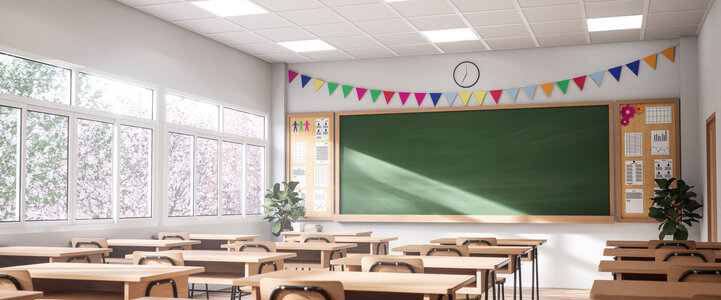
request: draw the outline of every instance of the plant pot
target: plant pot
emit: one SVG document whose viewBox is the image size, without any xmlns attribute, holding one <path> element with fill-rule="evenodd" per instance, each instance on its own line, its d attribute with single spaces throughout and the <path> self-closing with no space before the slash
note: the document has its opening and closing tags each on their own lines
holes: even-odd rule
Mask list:
<svg viewBox="0 0 721 300">
<path fill-rule="evenodd" d="M 303 232 L 304 230 L 304 226 L 303 222 L 297 221 L 299 222 L 296 222 L 292 223 L 293 229 L 293 231 L 298 232 Z"/>
</svg>

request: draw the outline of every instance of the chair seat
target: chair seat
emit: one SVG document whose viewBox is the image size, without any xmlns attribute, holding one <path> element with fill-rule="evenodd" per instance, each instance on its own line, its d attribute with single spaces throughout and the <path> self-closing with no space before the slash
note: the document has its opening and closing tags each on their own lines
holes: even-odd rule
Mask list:
<svg viewBox="0 0 721 300">
<path fill-rule="evenodd" d="M 188 282 L 192 284 L 192 283 L 199 284 L 211 284 L 228 285 L 232 285 L 234 279 L 242 278 L 244 276 L 234 273 L 202 273 L 196 274 L 189 275 Z"/>
<path fill-rule="evenodd" d="M 41 299 L 52 300 L 101 300 L 122 299 L 123 297 L 122 292 L 113 292 L 91 291 L 59 291 L 57 292 L 45 293 L 45 296 Z"/>
</svg>

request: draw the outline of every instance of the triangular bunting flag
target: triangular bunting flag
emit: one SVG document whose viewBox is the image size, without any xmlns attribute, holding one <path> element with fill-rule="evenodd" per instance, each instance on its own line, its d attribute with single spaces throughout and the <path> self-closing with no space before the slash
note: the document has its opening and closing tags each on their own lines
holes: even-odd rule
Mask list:
<svg viewBox="0 0 721 300">
<path fill-rule="evenodd" d="M 368 89 L 362 88 L 356 88 L 357 96 L 358 96 L 358 100 L 361 101 L 361 100 L 365 94 L 367 90 Z"/>
<path fill-rule="evenodd" d="M 315 91 L 317 92 L 320 88 L 321 87 L 322 87 L 325 82 L 325 81 L 317 79 L 314 79 Z"/>
<path fill-rule="evenodd" d="M 405 104 L 410 94 L 411 93 L 405 92 L 400 92 L 398 93 L 401 100 L 403 106 Z"/>
<path fill-rule="evenodd" d="M 646 63 L 654 69 L 656 69 L 657 58 L 657 54 L 653 54 L 653 55 L 648 56 L 643 59 Z"/>
<path fill-rule="evenodd" d="M 311 78 L 310 76 L 302 75 L 301 74 L 302 86 L 303 88 L 307 85 Z"/>
<path fill-rule="evenodd" d="M 620 81 L 621 72 L 622 70 L 622 66 L 620 66 L 613 68 L 607 70 L 613 75 L 613 77 L 618 81 Z"/>
<path fill-rule="evenodd" d="M 383 93 L 387 103 L 388 104 L 392 98 L 395 92 L 389 91 L 383 91 Z"/>
<path fill-rule="evenodd" d="M 499 100 L 503 90 L 492 90 L 490 92 L 495 102 L 498 103 Z"/>
<path fill-rule="evenodd" d="M 426 95 L 426 93 L 414 93 L 414 95 L 416 99 L 419 106 L 420 106 L 424 99 Z"/>
<path fill-rule="evenodd" d="M 435 107 L 440 99 L 441 93 L 429 93 L 430 96 L 434 105 Z"/>
<path fill-rule="evenodd" d="M 550 97 L 554 84 L 554 82 L 549 82 L 551 83 L 542 84 L 541 86 L 543 90 L 544 90 L 548 97 Z"/>
<path fill-rule="evenodd" d="M 518 95 L 519 88 L 509 88 L 511 89 L 506 89 L 506 91 L 509 96 L 514 103 L 516 101 L 517 93 Z"/>
<path fill-rule="evenodd" d="M 462 100 L 464 104 L 466 107 L 469 100 L 472 93 L 470 92 L 463 92 L 459 93 Z"/>
<path fill-rule="evenodd" d="M 342 85 L 343 95 L 344 93 L 344 98 L 348 98 L 347 97 L 353 88 L 353 86 L 350 86 Z"/>
<path fill-rule="evenodd" d="M 636 61 L 626 64 L 627 67 L 637 76 L 638 76 L 640 62 L 641 61 L 637 60 Z"/>
<path fill-rule="evenodd" d="M 452 107 L 454 102 L 457 97 L 458 93 L 454 92 L 449 92 L 445 93 L 446 98 L 450 108 L 451 107 Z"/>
<path fill-rule="evenodd" d="M 603 81 L 604 71 L 600 71 L 589 75 L 597 85 L 598 86 L 600 87 Z"/>
<path fill-rule="evenodd" d="M 488 92 L 484 91 L 480 91 L 478 92 L 473 92 L 473 93 L 477 100 L 480 106 L 483 102 L 486 94 Z"/>
<path fill-rule="evenodd" d="M 674 62 L 675 54 L 675 46 L 674 46 L 661 51 L 661 52 L 664 56 L 672 62 Z"/>
<path fill-rule="evenodd" d="M 581 91 L 583 91 L 585 85 L 586 77 L 587 77 L 585 74 L 584 76 L 580 76 L 575 78 L 573 78 L 573 80 Z"/>
<path fill-rule="evenodd" d="M 371 95 L 372 99 L 373 102 L 375 103 L 377 99 L 381 92 L 380 90 L 370 90 Z"/>
<path fill-rule="evenodd" d="M 290 84 L 296 77 L 297 77 L 298 73 L 290 70 L 288 70 L 288 78 Z"/>
<path fill-rule="evenodd" d="M 328 92 L 329 90 L 329 95 L 332 95 L 334 91 L 335 91 L 338 86 L 338 84 L 337 83 L 327 82 Z"/>
<path fill-rule="evenodd" d="M 556 83 L 563 93 L 566 94 L 568 88 L 569 82 L 568 78 L 567 80 L 564 80 L 556 82 Z"/>
<path fill-rule="evenodd" d="M 530 85 L 532 86 L 527 86 L 523 87 L 523 89 L 530 99 L 532 100 L 535 94 L 536 88 L 537 90 L 537 85 Z"/>
</svg>

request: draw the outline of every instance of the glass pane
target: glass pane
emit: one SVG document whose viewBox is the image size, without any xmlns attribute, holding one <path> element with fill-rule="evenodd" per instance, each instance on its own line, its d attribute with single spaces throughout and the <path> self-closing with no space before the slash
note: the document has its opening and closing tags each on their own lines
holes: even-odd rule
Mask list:
<svg viewBox="0 0 721 300">
<path fill-rule="evenodd" d="M 219 116 L 219 109 L 217 105 L 207 103 L 198 101 L 183 97 L 170 94 L 166 94 L 166 117 L 167 121 L 172 123 L 189 126 L 216 131 L 218 130 Z"/>
<path fill-rule="evenodd" d="M 77 102 L 78 106 L 142 118 L 153 119 L 153 90 L 100 77 L 84 73 L 78 73 L 78 80 L 79 88 Z"/>
<path fill-rule="evenodd" d="M 242 215 L 243 183 L 242 178 L 243 172 L 242 168 L 243 162 L 243 145 L 229 142 L 223 142 L 223 164 L 222 162 L 223 180 L 222 198 L 223 204 L 223 215 Z"/>
<path fill-rule="evenodd" d="M 196 147 L 197 167 L 196 165 L 197 179 L 197 186 L 196 215 L 201 216 L 216 216 L 218 213 L 218 165 L 217 161 L 218 141 L 212 139 L 198 138 Z"/>
<path fill-rule="evenodd" d="M 151 163 L 152 143 L 152 129 L 121 125 L 119 132 L 119 165 L 120 169 L 119 176 L 120 187 L 119 198 L 119 218 L 148 218 L 152 216 L 151 207 L 152 196 L 151 195 L 151 175 L 152 167 Z"/>
<path fill-rule="evenodd" d="M 27 149 L 26 176 L 26 205 L 25 213 L 27 221 L 44 220 L 66 220 L 68 204 L 68 117 L 38 112 L 27 111 L 27 129 L 26 145 Z"/>
<path fill-rule="evenodd" d="M 261 214 L 261 203 L 263 196 L 264 168 L 264 147 L 261 146 L 247 145 L 246 166 L 246 215 Z"/>
<path fill-rule="evenodd" d="M 113 154 L 113 124 L 79 119 L 77 125 L 77 186 L 76 219 L 112 219 L 113 203 Z"/>
<path fill-rule="evenodd" d="M 265 117 L 228 108 L 224 108 L 224 132 L 249 137 L 261 139 L 265 139 Z"/>
<path fill-rule="evenodd" d="M 13 56 L 0 53 L 0 93 L 8 94 L 59 103 L 70 105 L 70 86 L 71 70 Z"/>
<path fill-rule="evenodd" d="M 169 154 L 168 161 L 169 185 L 168 189 L 169 205 L 169 216 L 193 216 L 192 206 L 193 192 L 192 186 L 193 146 L 193 136 L 174 133 L 169 133 Z"/>
<path fill-rule="evenodd" d="M 20 109 L 0 106 L 0 222 L 15 222 L 19 221 L 19 178 L 20 136 Z"/>
</svg>

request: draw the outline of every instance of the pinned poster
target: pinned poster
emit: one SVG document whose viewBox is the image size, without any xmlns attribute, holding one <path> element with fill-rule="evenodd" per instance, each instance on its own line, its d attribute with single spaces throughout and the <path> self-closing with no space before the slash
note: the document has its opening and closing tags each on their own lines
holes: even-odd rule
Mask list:
<svg viewBox="0 0 721 300">
<path fill-rule="evenodd" d="M 325 118 L 321 119 L 315 119 L 316 125 L 316 140 L 325 140 L 329 139 L 329 119 Z"/>
<path fill-rule="evenodd" d="M 298 187 L 300 188 L 305 187 L 306 179 L 306 168 L 304 167 L 293 167 L 291 173 L 291 180 L 294 181 L 298 182 Z"/>
<path fill-rule="evenodd" d="M 532 100 L 535 94 L 536 88 L 537 90 L 537 85 L 530 85 L 532 86 L 527 86 L 523 87 L 523 89 L 530 99 Z"/>
<path fill-rule="evenodd" d="M 327 142 L 319 142 L 315 143 L 315 163 L 318 164 L 327 164 L 329 161 L 329 143 Z"/>
<path fill-rule="evenodd" d="M 598 86 L 600 87 L 602 85 L 604 73 L 606 72 L 602 71 L 601 72 L 597 72 L 589 75 L 597 85 Z"/>
<path fill-rule="evenodd" d="M 303 142 L 293 142 L 292 145 L 292 163 L 296 163 L 301 164 L 305 163 L 305 147 L 307 145 Z"/>
<path fill-rule="evenodd" d="M 314 190 L 313 193 L 313 211 L 318 212 L 323 212 L 327 211 L 327 207 L 326 192 L 325 190 Z"/>
<path fill-rule="evenodd" d="M 670 155 L 669 136 L 669 130 L 651 130 L 651 151 L 652 155 Z"/>
<path fill-rule="evenodd" d="M 481 104 L 482 106 L 485 97 L 486 95 L 486 91 L 481 91 L 477 92 L 473 92 L 473 93 L 477 100 L 480 106 Z"/>
<path fill-rule="evenodd" d="M 625 172 L 626 176 L 625 185 L 643 185 L 643 161 L 625 161 Z"/>
<path fill-rule="evenodd" d="M 625 189 L 626 213 L 643 213 L 643 189 Z"/>
<path fill-rule="evenodd" d="M 541 86 L 543 90 L 544 90 L 548 97 L 551 95 L 554 84 L 554 82 L 549 82 L 551 83 L 542 84 Z"/>
<path fill-rule="evenodd" d="M 625 133 L 625 138 L 624 142 L 625 146 L 625 157 L 639 157 L 643 156 L 642 145 L 643 145 L 642 140 L 642 132 L 635 132 L 633 133 Z"/>
<path fill-rule="evenodd" d="M 454 92 L 449 92 L 445 93 L 446 98 L 450 108 L 451 107 L 452 107 L 454 102 L 457 97 L 458 93 Z"/>
<path fill-rule="evenodd" d="M 315 166 L 314 169 L 314 179 L 315 187 L 328 187 L 329 177 L 329 175 L 328 166 Z"/>
<path fill-rule="evenodd" d="M 655 106 L 653 107 L 648 107 L 644 109 L 646 120 L 645 118 L 646 124 L 657 124 L 672 123 L 672 106 Z"/>
<path fill-rule="evenodd" d="M 656 159 L 655 161 L 654 159 L 655 169 L 654 167 L 655 175 L 655 179 L 669 179 L 673 177 L 673 163 L 672 159 Z"/>
<path fill-rule="evenodd" d="M 317 79 L 314 79 L 314 84 L 316 93 L 321 87 L 322 87 L 325 82 L 325 81 Z"/>
</svg>

